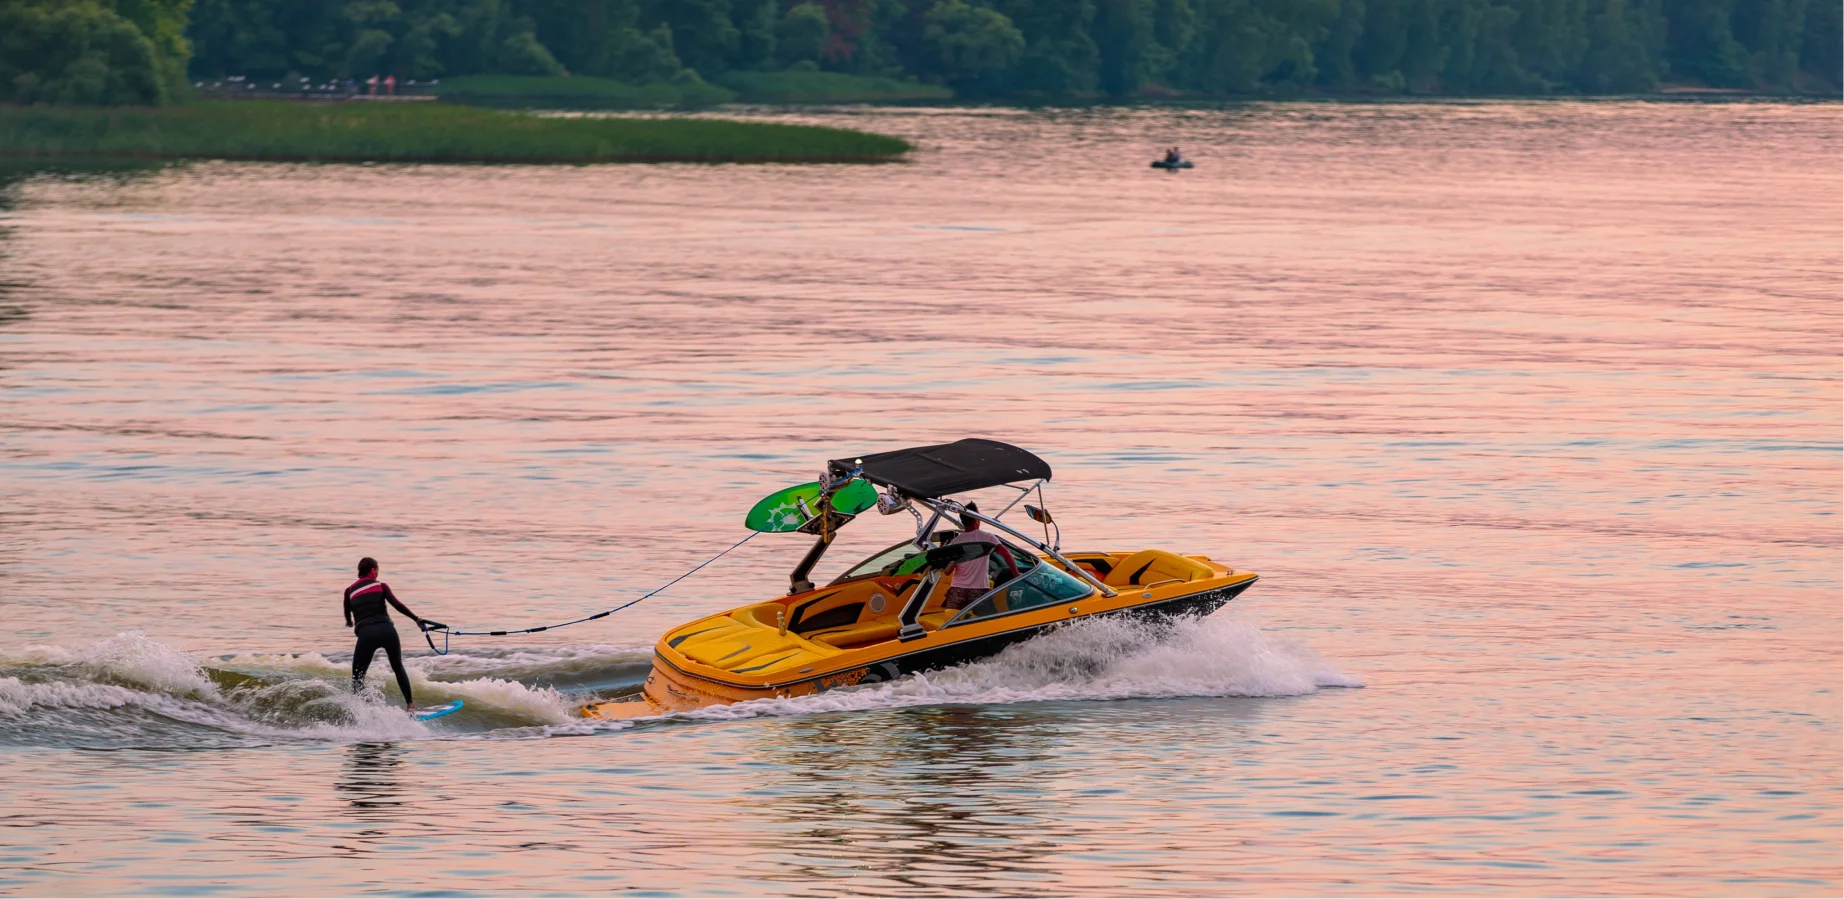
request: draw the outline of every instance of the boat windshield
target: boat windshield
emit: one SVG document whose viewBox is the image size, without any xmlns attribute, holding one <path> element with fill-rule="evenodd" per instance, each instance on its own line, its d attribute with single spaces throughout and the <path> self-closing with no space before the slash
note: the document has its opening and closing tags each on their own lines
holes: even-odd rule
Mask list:
<svg viewBox="0 0 1844 899">
<path fill-rule="evenodd" d="M 897 562 L 912 554 L 920 552 L 911 541 L 903 541 L 873 555 L 856 565 L 832 581 L 832 585 L 847 581 L 874 575 L 892 563 Z"/>
<path fill-rule="evenodd" d="M 997 553 L 989 556 L 995 588 L 971 604 L 949 621 L 950 625 L 1023 611 L 1047 605 L 1083 598 L 1094 592 L 1092 587 L 1028 552 L 1010 547 L 1021 572 L 1015 576 Z"/>
</svg>

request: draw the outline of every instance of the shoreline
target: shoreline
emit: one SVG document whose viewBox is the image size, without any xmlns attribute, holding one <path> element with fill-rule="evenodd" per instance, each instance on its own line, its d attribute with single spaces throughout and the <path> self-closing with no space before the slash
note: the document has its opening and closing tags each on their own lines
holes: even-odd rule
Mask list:
<svg viewBox="0 0 1844 899">
<path fill-rule="evenodd" d="M 548 77 L 544 76 L 466 75 L 408 87 L 405 93 L 391 95 L 266 89 L 226 90 L 223 81 L 200 85 L 199 99 L 235 101 L 266 100 L 302 104 L 428 101 L 490 109 L 534 111 L 711 111 L 728 107 L 895 106 L 1066 108 L 1165 106 L 1189 108 L 1272 102 L 1394 103 L 1528 101 L 1667 100 L 1673 101 L 1836 100 L 1844 95 L 1818 92 L 1773 92 L 1742 88 L 1722 88 L 1693 83 L 1663 83 L 1648 91 L 1629 93 L 1514 93 L 1420 94 L 1375 90 L 1327 91 L 1313 89 L 1221 94 L 1155 90 L 1130 96 L 1024 94 L 1009 96 L 959 96 L 944 86 L 905 80 L 816 71 L 812 72 L 730 72 L 710 82 L 634 84 L 595 76 Z"/>
</svg>

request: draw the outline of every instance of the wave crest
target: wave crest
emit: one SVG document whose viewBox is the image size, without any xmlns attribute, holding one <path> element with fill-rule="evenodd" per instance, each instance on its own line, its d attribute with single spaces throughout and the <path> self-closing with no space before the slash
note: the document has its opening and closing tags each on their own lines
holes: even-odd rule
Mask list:
<svg viewBox="0 0 1844 899">
<path fill-rule="evenodd" d="M 416 697 L 424 704 L 465 700 L 463 712 L 428 724 L 416 721 L 383 691 L 395 689 L 387 666 L 373 665 L 369 686 L 357 695 L 348 689 L 349 664 L 317 654 L 242 653 L 200 661 L 138 633 L 123 633 L 83 647 L 32 646 L 0 656 L 0 745 L 206 746 L 291 741 L 365 742 L 469 735 L 519 739 L 623 729 L 635 723 L 586 721 L 574 712 L 588 694 L 637 685 L 650 665 L 651 649 L 601 646 L 495 649 L 406 659 Z M 990 659 L 871 685 L 792 699 L 764 700 L 665 716 L 670 719 L 718 719 L 939 705 L 1180 697 L 1263 697 L 1301 695 L 1323 688 L 1363 686 L 1303 645 L 1267 634 L 1233 611 L 1205 618 L 1153 623 L 1122 619 L 1081 621 L 1008 648 Z"/>
<path fill-rule="evenodd" d="M 763 700 L 684 713 L 685 717 L 724 718 L 902 707 L 946 703 L 990 704 L 1024 702 L 1186 697 L 1270 697 L 1300 695 L 1328 687 L 1363 687 L 1362 681 L 1346 674 L 1301 643 L 1269 636 L 1240 615 L 1225 613 L 1209 617 L 1150 622 L 1121 619 L 1093 619 L 1074 623 L 1008 648 L 989 659 L 939 671 L 917 674 L 887 683 L 790 699 Z"/>
<path fill-rule="evenodd" d="M 356 695 L 349 688 L 350 666 L 315 653 L 290 655 L 246 653 L 202 661 L 134 631 L 82 646 L 32 645 L 0 655 L 0 744 L 109 747 L 221 746 L 298 740 L 341 742 L 422 739 L 456 732 L 559 725 L 571 722 L 573 702 L 556 689 L 492 676 L 432 681 L 423 667 L 430 659 L 406 659 L 416 697 L 425 705 L 459 699 L 468 703 L 463 712 L 437 725 L 418 722 L 379 688 L 391 677 L 387 666 L 374 665 L 368 687 Z"/>
</svg>

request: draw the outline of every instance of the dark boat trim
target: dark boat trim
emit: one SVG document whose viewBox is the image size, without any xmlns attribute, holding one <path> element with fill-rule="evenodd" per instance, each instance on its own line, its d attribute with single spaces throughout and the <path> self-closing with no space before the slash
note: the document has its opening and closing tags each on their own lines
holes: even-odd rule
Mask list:
<svg viewBox="0 0 1844 899">
<path fill-rule="evenodd" d="M 994 655 L 1008 646 L 1029 639 L 1046 630 L 1074 621 L 1095 618 L 1127 617 L 1145 614 L 1168 618 L 1209 614 L 1236 598 L 1260 579 L 1256 577 L 1218 588 L 1124 608 L 1075 616 L 969 639 L 874 661 L 867 665 L 835 669 L 786 682 L 749 686 L 720 681 L 685 671 L 656 650 L 655 661 L 666 665 L 685 677 L 734 689 L 757 690 L 776 690 L 836 677 L 840 673 L 864 666 L 868 672 L 857 683 L 875 683 L 914 673 L 950 667 Z"/>
</svg>

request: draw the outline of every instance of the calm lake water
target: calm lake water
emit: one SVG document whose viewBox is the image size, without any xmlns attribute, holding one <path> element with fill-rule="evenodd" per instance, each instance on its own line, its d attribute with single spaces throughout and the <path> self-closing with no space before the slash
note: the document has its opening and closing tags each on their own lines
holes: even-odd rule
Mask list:
<svg viewBox="0 0 1844 899">
<path fill-rule="evenodd" d="M 1840 879 L 1840 531 L 1841 147 L 1839 105 L 1604 103 L 1256 105 L 1219 110 L 823 110 L 788 116 L 909 135 L 924 147 L 909 163 L 874 167 L 374 167 L 204 163 L 130 174 L 7 176 L 0 209 L 0 894 L 1213 894 L 1837 895 Z M 351 643 L 337 607 L 354 559 L 373 554 L 412 609 L 459 626 L 515 627 L 574 618 L 654 588 L 743 536 L 742 513 L 763 493 L 813 478 L 825 459 L 965 436 L 992 436 L 1037 450 L 1057 471 L 1048 493 L 1069 547 L 1200 551 L 1264 577 L 1233 606 L 1162 637 L 1114 626 L 1067 629 L 986 662 L 869 689 L 636 724 L 583 724 L 573 708 L 637 685 L 666 626 L 782 590 L 804 541 L 765 535 L 650 602 L 589 625 L 529 637 L 457 640 L 454 655 L 412 659 L 420 700 L 466 699 L 464 713 L 421 725 L 382 699 L 341 694 Z M 864 517 L 829 556 L 827 576 L 900 535 L 903 520 Z M 1176 142 L 1198 168 L 1169 176 L 1146 163 Z"/>
</svg>

